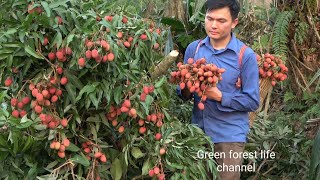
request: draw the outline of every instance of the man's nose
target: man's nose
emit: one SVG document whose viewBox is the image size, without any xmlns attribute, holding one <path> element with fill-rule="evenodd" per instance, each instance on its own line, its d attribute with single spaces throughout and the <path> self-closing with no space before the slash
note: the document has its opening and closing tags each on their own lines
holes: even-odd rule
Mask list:
<svg viewBox="0 0 320 180">
<path fill-rule="evenodd" d="M 213 20 L 211 26 L 211 28 L 215 28 L 213 29 L 217 28 L 217 21 Z"/>
</svg>

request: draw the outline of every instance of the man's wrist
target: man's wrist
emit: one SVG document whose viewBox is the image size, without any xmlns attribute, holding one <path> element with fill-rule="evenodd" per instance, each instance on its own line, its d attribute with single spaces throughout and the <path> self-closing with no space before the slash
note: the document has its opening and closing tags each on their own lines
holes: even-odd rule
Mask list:
<svg viewBox="0 0 320 180">
<path fill-rule="evenodd" d="M 221 102 L 222 101 L 222 97 L 223 97 L 221 90 L 218 94 L 216 101 Z"/>
<path fill-rule="evenodd" d="M 191 98 L 191 93 L 186 87 L 185 89 L 181 90 L 181 95 L 185 98 Z"/>
</svg>

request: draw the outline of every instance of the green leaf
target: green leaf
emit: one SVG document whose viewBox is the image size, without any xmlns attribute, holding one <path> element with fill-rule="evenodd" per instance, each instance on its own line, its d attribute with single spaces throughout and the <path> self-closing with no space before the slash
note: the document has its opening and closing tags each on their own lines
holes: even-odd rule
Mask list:
<svg viewBox="0 0 320 180">
<path fill-rule="evenodd" d="M 0 156 L 0 161 L 3 161 L 5 158 L 6 160 L 6 158 L 9 154 L 9 152 L 5 152 L 1 151 Z"/>
<path fill-rule="evenodd" d="M 81 156 L 77 154 L 71 158 L 72 161 L 76 163 L 82 164 L 83 166 L 87 167 L 91 164 L 90 163 L 86 157 L 83 156 L 85 155 L 81 155 Z"/>
<path fill-rule="evenodd" d="M 76 97 L 76 101 L 79 101 L 81 98 L 83 94 L 83 93 L 87 93 L 88 94 L 93 92 L 96 88 L 97 87 L 92 84 L 90 84 L 85 86 L 81 89 L 81 90 L 77 98 Z"/>
<path fill-rule="evenodd" d="M 34 141 L 33 137 L 27 136 L 26 139 L 27 137 L 26 143 L 25 143 L 23 148 L 22 148 L 21 152 L 25 152 L 26 151 L 33 145 Z"/>
<path fill-rule="evenodd" d="M 67 44 L 69 44 L 73 39 L 75 35 L 74 34 L 70 34 L 67 38 Z"/>
<path fill-rule="evenodd" d="M 114 91 L 114 97 L 113 97 L 115 102 L 117 103 L 115 104 L 119 104 L 120 103 L 122 90 L 121 86 L 117 87 Z"/>
<path fill-rule="evenodd" d="M 40 124 L 38 125 L 33 126 L 35 129 L 40 131 L 43 130 L 47 129 L 47 126 L 45 125 Z"/>
<path fill-rule="evenodd" d="M 21 123 L 25 123 L 30 121 L 32 120 L 28 119 L 26 115 L 24 116 L 23 117 L 20 122 Z"/>
<path fill-rule="evenodd" d="M 70 104 L 69 105 L 65 107 L 64 112 L 65 113 L 69 111 L 73 106 L 74 105 Z"/>
<path fill-rule="evenodd" d="M 6 98 L 7 95 L 7 91 L 2 91 L 0 94 L 0 102 L 2 102 L 5 96 Z"/>
<path fill-rule="evenodd" d="M 70 143 L 70 145 L 65 149 L 72 152 L 77 152 L 81 149 L 74 144 L 72 143 Z"/>
<path fill-rule="evenodd" d="M 184 167 L 184 166 L 176 163 L 172 163 L 167 160 L 169 159 L 166 159 L 166 161 L 167 165 L 177 169 L 183 169 Z"/>
<path fill-rule="evenodd" d="M 166 77 L 164 77 L 166 76 L 162 77 L 160 81 L 159 81 L 155 84 L 155 88 L 157 88 L 161 87 L 164 82 L 166 81 Z"/>
<path fill-rule="evenodd" d="M 154 100 L 152 96 L 148 95 L 147 94 L 145 102 L 141 102 L 142 106 L 143 105 L 145 112 L 146 115 L 150 114 L 149 113 L 149 108 L 151 105 L 153 101 Z"/>
<path fill-rule="evenodd" d="M 23 46 L 23 44 L 19 42 L 9 42 L 1 44 L 2 46 L 7 47 L 18 48 L 22 48 Z"/>
<path fill-rule="evenodd" d="M 19 34 L 19 39 L 23 44 L 24 42 L 24 38 L 26 34 L 26 32 L 22 31 L 20 31 Z"/>
<path fill-rule="evenodd" d="M 91 126 L 90 131 L 93 137 L 93 139 L 97 139 L 97 132 L 96 127 L 92 124 L 90 124 L 90 128 Z"/>
<path fill-rule="evenodd" d="M 51 15 L 51 11 L 49 6 L 47 2 L 46 1 L 42 1 L 41 4 L 44 8 L 47 14 L 47 17 L 50 17 Z"/>
<path fill-rule="evenodd" d="M 5 48 L 7 49 L 0 49 L 0 54 L 10 54 L 14 52 L 14 50 L 10 48 Z"/>
<path fill-rule="evenodd" d="M 31 126 L 33 123 L 32 121 L 28 121 L 26 122 L 21 124 L 17 126 L 16 127 L 20 129 L 23 129 Z"/>
<path fill-rule="evenodd" d="M 114 180 L 120 180 L 122 176 L 122 169 L 120 160 L 117 157 L 113 162 L 110 169 L 111 175 Z"/>
<path fill-rule="evenodd" d="M 9 55 L 7 59 L 7 67 L 10 68 L 12 67 L 13 59 L 13 55 Z"/>
<path fill-rule="evenodd" d="M 80 78 L 70 73 L 70 71 L 64 71 L 64 73 L 68 79 L 70 83 L 74 85 L 74 86 L 80 90 L 83 88 L 83 84 L 82 83 L 79 79 Z"/>
<path fill-rule="evenodd" d="M 319 129 L 317 134 L 315 138 L 312 150 L 311 160 L 310 165 L 309 180 L 313 180 L 320 179 L 320 129 Z"/>
<path fill-rule="evenodd" d="M 72 103 L 72 104 L 76 104 L 75 89 L 75 87 L 69 83 L 68 82 L 65 86 L 68 93 L 68 97 L 69 97 Z"/>
<path fill-rule="evenodd" d="M 53 9 L 58 7 L 61 6 L 67 7 L 66 3 L 70 0 L 61 0 L 59 1 L 53 1 L 53 2 L 49 4 L 49 8 Z"/>
<path fill-rule="evenodd" d="M 133 147 L 131 151 L 132 156 L 136 159 L 138 159 L 144 156 L 144 152 L 143 154 L 140 149 L 137 147 Z"/>
<path fill-rule="evenodd" d="M 89 97 L 93 104 L 96 108 L 97 110 L 98 108 L 99 102 L 95 94 L 96 93 L 91 93 L 90 92 Z"/>
<path fill-rule="evenodd" d="M 142 175 L 147 175 L 149 171 L 152 166 L 148 158 L 144 163 L 142 169 Z"/>
<path fill-rule="evenodd" d="M 46 168 L 47 169 L 51 169 L 56 166 L 59 162 L 60 161 L 54 161 L 50 163 L 49 163 Z"/>
<path fill-rule="evenodd" d="M 25 48 L 25 52 L 29 54 L 38 59 L 45 59 L 43 57 L 37 54 L 37 52 L 28 45 L 26 45 Z"/>
<path fill-rule="evenodd" d="M 53 47 L 56 43 L 57 47 L 55 48 L 60 48 L 60 47 L 62 43 L 62 36 L 60 32 L 57 32 L 53 41 L 51 44 L 51 47 Z"/>
<path fill-rule="evenodd" d="M 0 147 L 9 147 L 6 140 L 2 137 L 4 136 L 0 136 Z"/>
<path fill-rule="evenodd" d="M 3 36 L 5 36 L 13 34 L 17 32 L 17 29 L 16 28 L 12 28 L 10 29 L 5 31 L 5 32 L 0 38 Z"/>
<path fill-rule="evenodd" d="M 183 31 L 185 30 L 184 27 L 183 23 L 180 21 L 176 19 L 164 17 L 161 19 L 161 23 L 168 25 L 172 28 L 173 31 Z"/>
</svg>

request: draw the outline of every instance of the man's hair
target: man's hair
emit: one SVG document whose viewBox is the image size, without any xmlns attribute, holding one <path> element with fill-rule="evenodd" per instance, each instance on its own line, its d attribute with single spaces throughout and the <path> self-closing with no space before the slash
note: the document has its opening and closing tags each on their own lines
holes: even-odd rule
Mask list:
<svg viewBox="0 0 320 180">
<path fill-rule="evenodd" d="M 207 0 L 206 3 L 206 12 L 208 12 L 212 10 L 220 9 L 226 7 L 230 8 L 229 9 L 233 20 L 237 18 L 240 10 L 240 5 L 238 1 L 236 0 Z"/>
</svg>

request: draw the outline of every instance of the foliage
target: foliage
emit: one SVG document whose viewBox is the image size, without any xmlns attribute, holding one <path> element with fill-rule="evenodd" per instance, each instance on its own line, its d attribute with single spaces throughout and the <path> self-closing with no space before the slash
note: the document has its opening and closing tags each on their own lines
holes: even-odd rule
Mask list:
<svg viewBox="0 0 320 180">
<path fill-rule="evenodd" d="M 305 40 L 306 38 L 307 40 L 307 35 L 309 27 L 309 25 L 305 22 L 300 22 L 297 27 L 296 30 L 294 37 L 294 39 L 299 45 L 303 45 L 302 44 Z"/>
<path fill-rule="evenodd" d="M 203 30 L 203 23 L 205 12 L 204 3 L 206 2 L 203 0 L 188 0 L 184 3 L 186 3 L 186 13 L 187 21 L 188 23 L 181 22 L 181 21 L 174 18 L 166 17 L 162 17 L 161 19 L 161 23 L 168 25 L 171 27 L 171 31 L 174 32 L 174 36 L 173 40 L 178 46 L 181 52 L 184 53 L 184 51 L 189 44 L 194 41 L 205 37 L 205 33 Z"/>
<path fill-rule="evenodd" d="M 256 6 L 254 7 L 248 5 L 249 7 L 241 9 L 239 16 L 239 22 L 234 31 L 238 38 L 244 42 L 253 49 L 256 53 L 260 54 L 269 53 L 273 53 L 271 47 L 270 40 L 272 39 L 273 31 L 273 26 L 277 18 L 279 11 L 276 7 L 272 7 L 268 8 Z"/>
<path fill-rule="evenodd" d="M 258 158 L 246 160 L 248 164 L 250 162 L 256 164 L 256 172 L 252 173 L 243 173 L 243 177 L 247 178 L 258 177 L 264 179 L 293 178 L 306 179 L 308 173 L 309 156 L 311 149 L 311 141 L 306 138 L 306 134 L 302 128 L 294 130 L 294 124 L 288 124 L 289 114 L 279 113 L 275 113 L 270 119 L 264 120 L 260 119 L 255 121 L 254 125 L 249 135 L 249 142 L 246 148 L 248 152 L 258 152 Z M 260 153 L 263 150 L 269 150 L 275 153 L 275 158 L 261 158 Z"/>
<path fill-rule="evenodd" d="M 319 179 L 320 177 L 320 164 L 319 166 L 320 160 L 320 142 L 320 131 L 319 129 L 316 137 L 314 141 L 312 153 L 311 160 L 310 168 L 309 172 L 309 176 L 308 179 L 311 180 Z"/>
<path fill-rule="evenodd" d="M 214 160 L 196 160 L 195 153 L 200 150 L 212 151 L 211 141 L 198 127 L 187 124 L 181 124 L 174 112 L 182 112 L 178 105 L 171 108 L 174 101 L 170 96 L 175 96 L 173 86 L 169 86 L 165 75 L 152 82 L 149 76 L 155 66 L 164 58 L 165 42 L 170 41 L 170 31 L 164 26 L 149 19 L 142 18 L 138 15 L 128 13 L 133 7 L 118 6 L 108 1 L 60 1 L 43 1 L 31 2 L 12 0 L 2 5 L 11 11 L 8 13 L 1 12 L 2 21 L 0 30 L 1 84 L 6 84 L 10 78 L 13 82 L 2 87 L 0 122 L 1 126 L 0 143 L 1 158 L 0 167 L 3 171 L 2 178 L 13 179 L 25 177 L 32 179 L 69 179 L 122 179 L 143 178 L 148 176 L 149 171 L 156 167 L 160 168 L 160 174 L 172 179 L 205 179 L 206 172 L 215 170 Z M 33 101 L 21 108 L 11 103 L 15 97 L 19 101 L 28 96 Z M 100 56 L 91 59 L 85 54 L 90 50 L 92 54 L 95 49 Z M 49 147 L 56 142 L 66 146 L 65 150 Z M 126 101 L 130 101 L 130 113 L 121 109 Z M 46 101 L 43 101 L 35 94 L 34 89 L 40 91 Z M 103 160 L 96 157 L 98 151 L 108 158 Z M 62 90 L 62 94 L 51 93 L 51 89 Z M 152 115 L 156 117 L 156 123 L 147 118 Z M 154 139 L 157 133 L 161 134 L 161 140 Z M 64 139 L 70 139 L 70 145 L 65 145 Z M 8 164 L 12 164 L 16 168 L 8 170 Z M 51 100 L 43 91 L 50 91 Z M 144 101 L 142 95 L 145 91 L 148 86 Z M 158 154 L 163 148 L 166 154 Z M 140 119 L 144 125 L 137 124 Z M 27 115 L 20 115 L 23 110 Z M 52 96 L 58 96 L 54 101 Z M 66 118 L 67 124 L 62 123 Z M 14 112 L 21 113 L 16 116 Z M 49 121 L 47 117 L 54 118 Z M 122 32 L 122 37 L 118 34 Z"/>
<path fill-rule="evenodd" d="M 273 49 L 274 48 L 275 53 L 280 55 L 284 56 L 287 54 L 288 50 L 287 44 L 289 40 L 288 39 L 288 35 L 289 31 L 288 30 L 289 24 L 294 16 L 294 12 L 292 11 L 283 11 L 285 12 L 281 12 L 274 26 Z"/>
</svg>

